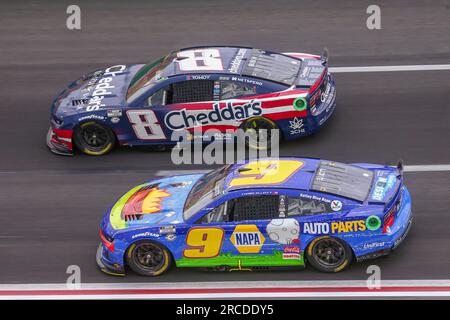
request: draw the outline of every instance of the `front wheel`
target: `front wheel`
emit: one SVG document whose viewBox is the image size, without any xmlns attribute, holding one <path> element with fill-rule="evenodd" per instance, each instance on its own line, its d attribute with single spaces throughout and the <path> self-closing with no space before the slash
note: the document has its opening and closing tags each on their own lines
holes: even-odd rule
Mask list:
<svg viewBox="0 0 450 320">
<path fill-rule="evenodd" d="M 311 242 L 306 251 L 306 256 L 309 263 L 316 269 L 322 272 L 338 272 L 344 270 L 350 263 L 353 255 L 350 247 L 343 241 L 334 237 L 324 236 L 315 239 Z"/>
<path fill-rule="evenodd" d="M 129 267 L 136 273 L 143 276 L 157 276 L 167 271 L 171 264 L 171 256 L 168 250 L 164 246 L 152 241 L 143 240 L 133 244 L 130 247 L 127 251 L 126 260 Z"/>
<path fill-rule="evenodd" d="M 88 122 L 82 124 L 75 130 L 74 135 L 74 142 L 78 149 L 84 153 L 88 155 L 94 155 L 96 156 L 103 155 L 109 152 L 113 149 L 115 142 L 115 136 L 111 129 L 101 124 L 94 122 Z"/>
</svg>

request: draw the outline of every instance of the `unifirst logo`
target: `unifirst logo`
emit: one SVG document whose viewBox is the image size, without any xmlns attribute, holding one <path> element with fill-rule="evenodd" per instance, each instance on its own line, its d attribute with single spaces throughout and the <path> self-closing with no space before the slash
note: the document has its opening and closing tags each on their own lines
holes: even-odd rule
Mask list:
<svg viewBox="0 0 450 320">
<path fill-rule="evenodd" d="M 100 108 L 106 106 L 102 102 L 106 95 L 110 95 L 113 93 L 107 89 L 112 89 L 116 87 L 110 84 L 114 77 L 122 73 L 126 69 L 126 65 L 116 65 L 106 69 L 104 73 L 102 78 L 98 82 L 98 83 L 95 87 L 91 97 L 86 108 L 86 111 L 95 111 L 100 109 Z"/>
<path fill-rule="evenodd" d="M 260 253 L 261 248 L 265 241 L 265 237 L 261 233 L 256 225 L 238 225 L 235 229 L 230 239 L 236 248 L 240 253 Z"/>
</svg>

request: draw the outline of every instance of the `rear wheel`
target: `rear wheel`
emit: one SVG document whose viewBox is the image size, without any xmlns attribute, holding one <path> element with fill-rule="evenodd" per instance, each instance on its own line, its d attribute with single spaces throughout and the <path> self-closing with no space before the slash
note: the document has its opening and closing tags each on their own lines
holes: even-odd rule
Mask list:
<svg viewBox="0 0 450 320">
<path fill-rule="evenodd" d="M 152 241 L 143 240 L 131 245 L 127 251 L 126 258 L 127 263 L 132 270 L 139 275 L 148 276 L 157 276 L 167 271 L 171 264 L 171 256 L 168 250 L 164 246 Z"/>
<path fill-rule="evenodd" d="M 94 155 L 96 156 L 103 155 L 109 152 L 113 149 L 115 142 L 115 136 L 111 129 L 103 125 L 96 122 L 87 122 L 82 124 L 75 130 L 74 137 L 74 142 L 78 149 L 84 153 L 90 155 Z"/>
<path fill-rule="evenodd" d="M 343 270 L 350 264 L 352 257 L 352 249 L 343 241 L 334 237 L 325 236 L 314 239 L 311 243 L 306 251 L 307 261 L 316 269 L 323 272 L 338 272 Z"/>
<path fill-rule="evenodd" d="M 278 130 L 277 125 L 272 121 L 263 117 L 254 117 L 256 118 L 251 118 L 245 121 L 240 127 L 245 135 L 240 137 L 241 140 L 244 139 L 246 147 L 256 150 L 265 150 L 276 146 L 271 144 L 271 140 L 273 135 L 273 130 Z M 279 139 L 274 142 L 278 146 Z"/>
</svg>

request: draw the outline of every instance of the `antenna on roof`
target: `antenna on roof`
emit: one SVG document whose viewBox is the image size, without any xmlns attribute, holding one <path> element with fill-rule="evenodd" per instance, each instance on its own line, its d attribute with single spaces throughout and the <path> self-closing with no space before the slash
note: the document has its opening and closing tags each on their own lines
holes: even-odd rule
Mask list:
<svg viewBox="0 0 450 320">
<path fill-rule="evenodd" d="M 321 57 L 321 61 L 324 66 L 328 64 L 328 60 L 329 56 L 327 47 L 324 47 Z"/>
<path fill-rule="evenodd" d="M 399 172 L 399 176 L 403 176 L 403 172 L 404 168 L 403 161 L 401 160 L 399 160 L 397 164 L 397 168 Z"/>
</svg>

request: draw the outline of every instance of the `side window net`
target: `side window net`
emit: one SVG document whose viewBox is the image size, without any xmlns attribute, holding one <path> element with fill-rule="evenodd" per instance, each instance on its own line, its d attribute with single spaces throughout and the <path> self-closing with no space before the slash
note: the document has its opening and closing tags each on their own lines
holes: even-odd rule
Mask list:
<svg viewBox="0 0 450 320">
<path fill-rule="evenodd" d="M 279 213 L 279 197 L 276 195 L 272 196 L 255 196 L 239 198 L 232 201 L 233 220 L 236 221 L 249 220 L 268 219 L 277 218 Z"/>
<path fill-rule="evenodd" d="M 208 80 L 191 80 L 187 81 L 183 81 L 173 84 L 172 103 L 186 103 L 193 102 L 208 101 L 213 100 L 213 82 Z"/>
</svg>

